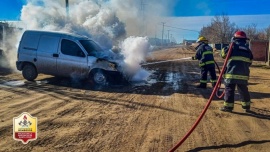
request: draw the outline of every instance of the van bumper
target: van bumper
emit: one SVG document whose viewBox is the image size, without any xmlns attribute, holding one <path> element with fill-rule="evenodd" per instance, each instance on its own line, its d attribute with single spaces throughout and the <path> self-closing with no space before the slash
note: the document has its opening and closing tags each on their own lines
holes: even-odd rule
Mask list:
<svg viewBox="0 0 270 152">
<path fill-rule="evenodd" d="M 109 84 L 116 84 L 114 85 L 121 84 L 129 82 L 127 80 L 121 72 L 117 71 L 105 71 L 109 82 L 111 83 Z"/>
<path fill-rule="evenodd" d="M 23 66 L 23 62 L 19 61 L 16 61 L 16 66 L 17 70 L 22 71 Z"/>
</svg>

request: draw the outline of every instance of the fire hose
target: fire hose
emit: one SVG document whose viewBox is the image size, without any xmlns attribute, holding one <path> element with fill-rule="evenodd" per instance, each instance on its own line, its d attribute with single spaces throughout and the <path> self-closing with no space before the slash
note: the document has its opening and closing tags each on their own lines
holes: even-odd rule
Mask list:
<svg viewBox="0 0 270 152">
<path fill-rule="evenodd" d="M 173 152 L 185 141 L 194 130 L 197 126 L 205 114 L 207 110 L 210 105 L 215 94 L 218 98 L 222 98 L 225 92 L 223 90 L 223 92 L 219 97 L 218 93 L 219 89 L 220 89 L 222 76 L 223 75 L 226 68 L 227 63 L 229 58 L 231 54 L 233 43 L 231 43 L 229 47 L 229 51 L 228 52 L 225 60 L 221 71 L 216 84 L 209 98 L 207 103 L 202 112 L 196 121 L 191 128 L 185 135 L 174 147 L 169 150 L 169 152 Z M 217 66 L 218 67 L 217 63 L 215 61 L 215 63 Z"/>
<path fill-rule="evenodd" d="M 225 90 L 220 94 L 222 95 L 219 95 L 219 91 L 221 86 L 221 82 L 222 81 L 216 83 L 216 84 L 218 87 L 216 93 L 216 97 L 220 98 L 219 99 L 223 98 L 225 94 Z M 215 60 L 214 61 L 214 62 L 219 72 L 219 75 L 222 76 L 224 72 L 222 74 L 220 69 L 219 66 Z M 225 66 L 226 67 L 224 64 L 223 67 Z M 225 72 L 225 69 L 224 70 Z"/>
<path fill-rule="evenodd" d="M 173 59 L 173 60 L 159 61 L 156 62 L 144 63 L 140 65 L 149 65 L 161 63 L 169 62 L 182 60 L 191 59 L 191 57 L 187 57 L 187 58 Z"/>
</svg>

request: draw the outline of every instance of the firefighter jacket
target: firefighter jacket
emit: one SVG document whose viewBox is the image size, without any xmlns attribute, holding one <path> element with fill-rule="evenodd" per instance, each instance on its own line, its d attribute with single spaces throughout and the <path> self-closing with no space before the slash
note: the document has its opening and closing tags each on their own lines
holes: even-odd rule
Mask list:
<svg viewBox="0 0 270 152">
<path fill-rule="evenodd" d="M 249 74 L 250 73 L 249 68 L 252 63 L 253 57 L 253 55 L 251 51 L 247 45 L 246 44 L 245 40 L 243 41 L 238 40 L 233 43 L 232 50 L 230 57 L 228 58 L 228 62 L 226 66 L 226 71 L 225 69 L 224 75 L 225 83 L 230 84 L 234 83 L 235 84 L 248 84 Z M 229 50 L 229 47 L 226 47 L 222 49 L 221 53 L 221 57 L 225 59 Z"/>
<path fill-rule="evenodd" d="M 194 59 L 200 60 L 199 65 L 201 67 L 207 66 L 208 67 L 215 67 L 213 54 L 213 50 L 211 46 L 210 46 L 206 43 L 202 43 L 204 42 L 200 43 L 195 49 L 196 49 L 196 54 Z"/>
</svg>

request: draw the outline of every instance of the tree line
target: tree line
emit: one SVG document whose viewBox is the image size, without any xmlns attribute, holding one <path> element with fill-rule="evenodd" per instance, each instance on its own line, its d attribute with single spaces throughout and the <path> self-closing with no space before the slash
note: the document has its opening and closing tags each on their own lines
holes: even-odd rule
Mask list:
<svg viewBox="0 0 270 152">
<path fill-rule="evenodd" d="M 200 32 L 200 36 L 204 36 L 205 37 L 209 40 L 210 43 L 221 43 L 226 44 L 230 43 L 230 41 L 234 34 L 237 30 L 241 30 L 245 32 L 250 40 L 269 40 L 270 34 L 270 24 L 267 28 L 263 29 L 258 29 L 256 24 L 251 24 L 245 27 L 239 27 L 234 23 L 230 22 L 229 16 L 225 14 L 223 14 L 219 16 L 216 16 L 212 19 L 210 24 L 202 28 Z"/>
</svg>

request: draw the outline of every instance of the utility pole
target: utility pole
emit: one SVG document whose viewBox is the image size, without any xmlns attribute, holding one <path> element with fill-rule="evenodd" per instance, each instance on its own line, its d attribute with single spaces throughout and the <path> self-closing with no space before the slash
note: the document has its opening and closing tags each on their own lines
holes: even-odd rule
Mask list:
<svg viewBox="0 0 270 152">
<path fill-rule="evenodd" d="M 170 38 L 170 43 L 173 42 L 173 37 L 171 33 Z"/>
<path fill-rule="evenodd" d="M 164 29 L 165 22 L 162 22 L 163 25 L 162 30 L 162 44 L 160 45 L 163 45 L 163 41 Z"/>
<path fill-rule="evenodd" d="M 157 25 L 155 25 L 155 44 L 157 47 Z"/>
<path fill-rule="evenodd" d="M 145 15 L 145 5 L 146 5 L 148 4 L 144 3 L 144 0 L 141 0 L 141 4 L 142 18 L 142 25 L 143 23 L 142 28 L 142 35 L 145 35 L 143 36 L 147 35 L 147 29 L 145 28 L 147 28 L 146 24 Z"/>
<path fill-rule="evenodd" d="M 66 4 L 66 15 L 68 19 L 69 17 L 69 0 L 65 0 Z"/>
<path fill-rule="evenodd" d="M 170 33 L 169 35 L 170 30 L 168 30 L 168 43 L 170 43 Z"/>
</svg>

